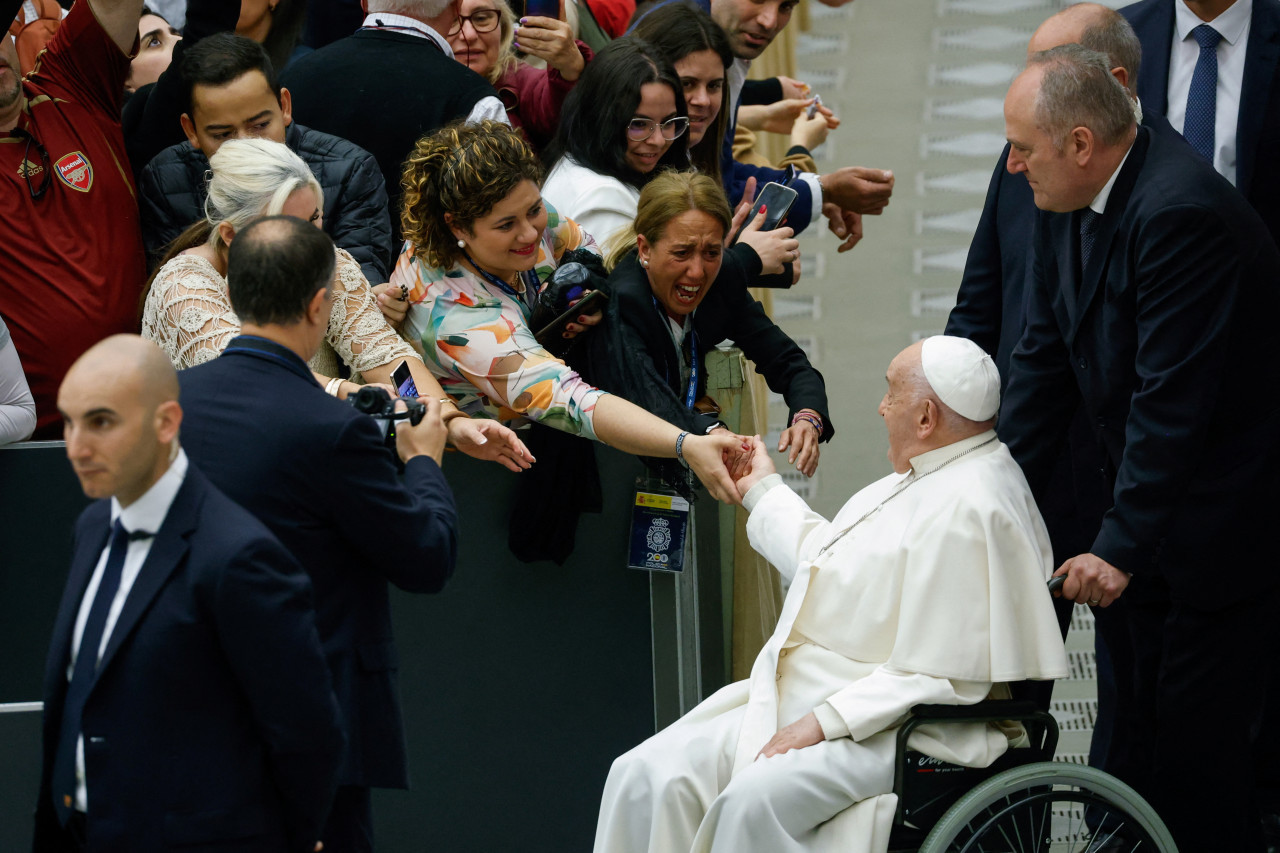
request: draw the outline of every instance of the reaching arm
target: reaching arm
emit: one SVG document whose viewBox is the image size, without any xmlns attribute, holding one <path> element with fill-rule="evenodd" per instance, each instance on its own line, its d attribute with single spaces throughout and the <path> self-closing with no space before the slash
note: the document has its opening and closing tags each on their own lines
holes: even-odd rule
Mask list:
<svg viewBox="0 0 1280 853">
<path fill-rule="evenodd" d="M 4 322 L 0 319 L 0 444 L 21 441 L 31 436 L 36 424 L 35 404 L 17 353 Z"/>
<path fill-rule="evenodd" d="M 138 23 L 143 5 L 143 0 L 87 0 L 92 11 L 106 33 L 125 55 L 131 55 L 138 37 Z"/>
</svg>

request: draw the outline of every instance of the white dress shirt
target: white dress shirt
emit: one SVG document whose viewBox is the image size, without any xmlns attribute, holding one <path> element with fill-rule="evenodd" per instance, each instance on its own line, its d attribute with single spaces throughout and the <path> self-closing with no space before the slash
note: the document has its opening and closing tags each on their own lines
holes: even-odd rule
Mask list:
<svg viewBox="0 0 1280 853">
<path fill-rule="evenodd" d="M 1090 203 L 1089 208 L 1099 215 L 1104 214 L 1107 202 L 1119 174 L 1132 150 L 1132 143 L 1124 156 L 1104 186 L 1098 193 Z"/>
<path fill-rule="evenodd" d="M 732 125 L 736 129 L 737 117 L 736 112 L 751 64 L 749 60 L 736 58 L 727 70 L 727 83 L 729 90 L 729 97 L 724 103 L 724 108 L 734 111 L 731 115 Z M 808 185 L 812 196 L 812 204 L 810 214 L 811 221 L 816 222 L 822 214 L 823 196 L 822 187 L 817 174 L 802 172 L 797 175 L 798 180 Z M 741 199 L 729 199 L 731 207 L 736 208 Z M 761 184 L 756 189 L 757 193 L 764 188 Z"/>
<path fill-rule="evenodd" d="M 376 29 L 385 29 L 408 34 L 427 39 L 435 44 L 447 58 L 454 59 L 454 54 L 446 38 L 431 27 L 414 18 L 391 13 L 382 12 L 368 14 L 361 26 Z M 496 96 L 486 96 L 477 101 L 468 115 L 466 121 L 473 124 L 488 119 L 510 124 L 505 108 Z"/>
<path fill-rule="evenodd" d="M 1223 36 L 1217 47 L 1218 71 L 1217 82 L 1213 165 L 1218 172 L 1235 185 L 1237 172 L 1236 135 L 1253 0 L 1238 0 L 1209 24 Z M 1180 134 L 1184 130 L 1188 94 L 1200 49 L 1192 33 L 1195 27 L 1205 23 L 1180 0 L 1176 0 L 1173 39 L 1170 52 L 1167 119 Z"/>
<path fill-rule="evenodd" d="M 111 525 L 119 520 L 129 532 L 158 532 L 183 481 L 188 468 L 188 461 L 184 451 L 180 449 L 166 472 L 137 500 L 123 509 L 114 496 L 111 500 Z M 100 658 L 107 646 L 116 621 L 150 551 L 154 538 L 129 541 L 118 589 L 109 609 L 97 653 Z M 68 681 L 73 674 L 85 625 L 104 572 L 110 548 L 109 537 L 84 593 L 75 624 L 67 673 Z M 77 740 L 75 809 L 84 813 L 88 811 L 85 772 L 83 736 Z"/>
</svg>

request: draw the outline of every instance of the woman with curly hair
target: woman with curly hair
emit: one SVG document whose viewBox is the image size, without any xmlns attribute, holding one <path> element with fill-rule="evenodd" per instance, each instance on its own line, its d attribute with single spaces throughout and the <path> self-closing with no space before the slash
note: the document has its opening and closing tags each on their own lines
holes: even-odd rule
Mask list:
<svg viewBox="0 0 1280 853">
<path fill-rule="evenodd" d="M 402 230 L 407 241 L 390 281 L 408 289 L 410 306 L 404 330 L 421 341 L 425 362 L 461 408 L 472 415 L 514 423 L 531 421 L 608 444 L 630 453 L 685 461 L 717 499 L 737 503 L 738 497 L 724 462 L 742 449 L 741 438 L 722 433 L 712 436 L 692 435 L 616 396 L 597 390 L 539 344 L 528 326 L 536 296 L 567 250 L 595 247 L 594 242 L 573 221 L 561 218 L 540 196 L 541 164 L 518 132 L 503 123 L 485 121 L 478 124 L 455 123 L 420 140 L 406 161 L 403 178 Z"/>
<path fill-rule="evenodd" d="M 241 324 L 231 305 L 226 277 L 228 249 L 237 232 L 263 215 L 286 214 L 322 226 L 323 191 L 307 165 L 285 145 L 263 139 L 228 140 L 210 159 L 211 170 L 204 219 L 175 239 L 145 294 L 141 335 L 159 344 L 177 368 L 183 369 L 218 357 L 231 339 L 240 334 Z M 340 364 L 366 382 L 391 383 L 393 370 L 402 362 L 406 362 L 422 395 L 441 398 L 443 392 L 414 349 L 386 323 L 358 264 L 347 251 L 336 247 L 336 264 L 328 329 L 325 342 L 310 363 L 317 382 L 329 393 L 342 399 L 359 389 L 358 383 L 340 378 Z M 513 471 L 529 467 L 527 450 L 512 432 L 496 424 L 477 423 L 446 407 L 442 414 L 448 426 L 450 442 L 469 455 L 502 463 Z"/>
</svg>

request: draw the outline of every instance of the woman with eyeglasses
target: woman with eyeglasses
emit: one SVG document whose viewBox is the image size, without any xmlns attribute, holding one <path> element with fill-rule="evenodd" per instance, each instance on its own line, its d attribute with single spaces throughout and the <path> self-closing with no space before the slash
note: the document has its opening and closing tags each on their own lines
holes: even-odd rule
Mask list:
<svg viewBox="0 0 1280 853">
<path fill-rule="evenodd" d="M 546 159 L 553 164 L 543 188 L 543 196 L 563 215 L 571 218 L 601 243 L 633 222 L 640 189 L 662 168 L 688 168 L 688 157 L 685 134 L 690 124 L 681 85 L 672 66 L 645 42 L 628 37 L 615 41 L 599 52 L 566 100 L 559 130 Z"/>
<path fill-rule="evenodd" d="M 530 16 L 520 19 L 519 27 L 506 0 L 462 0 L 459 15 L 446 35 L 455 58 L 489 81 L 497 91 L 512 125 L 521 129 L 536 152 L 544 150 L 556 133 L 566 98 L 593 55 L 585 44 L 575 40 L 568 24 L 557 18 Z M 546 68 L 536 68 L 519 60 L 516 49 L 545 62 Z"/>
<path fill-rule="evenodd" d="M 603 442 L 632 454 L 678 459 L 687 464 L 717 499 L 738 502 L 725 465 L 741 447 L 740 437 L 694 435 L 618 397 L 599 391 L 540 345 L 529 326 L 538 293 L 569 250 L 595 250 L 595 244 L 581 228 L 545 203 L 539 189 L 543 167 L 519 133 L 504 123 L 484 121 L 477 124 L 457 122 L 419 140 L 404 165 L 401 225 L 407 242 L 390 280 L 410 293 L 405 332 L 420 341 L 425 362 L 460 408 L 478 418 L 498 419 L 513 425 L 532 423 Z"/>
<path fill-rule="evenodd" d="M 680 76 L 665 54 L 647 42 L 630 35 L 610 44 L 596 56 L 567 100 L 558 136 L 549 153 L 555 163 L 543 187 L 543 196 L 563 214 L 577 222 L 602 245 L 633 227 L 641 189 L 664 169 L 687 170 L 691 165 L 688 148 L 690 121 Z M 789 227 L 762 233 L 758 227 L 765 217 L 757 210 L 734 252 L 753 252 L 758 258 L 764 275 L 783 272 L 783 264 L 798 258 L 798 243 Z M 697 141 L 702 140 L 713 117 L 703 108 Z M 729 233 L 735 232 L 744 219 L 740 213 Z"/>
</svg>

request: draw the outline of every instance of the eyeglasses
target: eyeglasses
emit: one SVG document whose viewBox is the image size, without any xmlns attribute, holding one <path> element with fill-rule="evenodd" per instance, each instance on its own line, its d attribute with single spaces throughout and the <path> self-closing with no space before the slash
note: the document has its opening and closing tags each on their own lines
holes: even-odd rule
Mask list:
<svg viewBox="0 0 1280 853">
<path fill-rule="evenodd" d="M 661 123 L 645 118 L 634 118 L 627 124 L 626 131 L 628 138 L 634 141 L 643 141 L 649 139 L 656 129 L 660 129 L 663 138 L 670 141 L 679 138 L 688 129 L 690 121 L 687 117 L 679 116 Z"/>
<path fill-rule="evenodd" d="M 10 131 L 11 135 L 26 140 L 21 170 L 32 200 L 38 200 L 47 192 L 52 182 L 52 173 L 49 154 L 46 148 L 28 132 L 20 128 L 15 127 Z M 41 171 L 42 177 L 38 188 L 33 186 L 31 178 L 30 159 L 31 147 L 33 143 L 36 147 L 41 163 Z"/>
<path fill-rule="evenodd" d="M 453 36 L 461 32 L 464 22 L 470 21 L 475 33 L 489 33 L 498 27 L 500 20 L 500 13 L 492 8 L 478 11 L 471 15 L 458 15 L 445 35 Z"/>
</svg>

